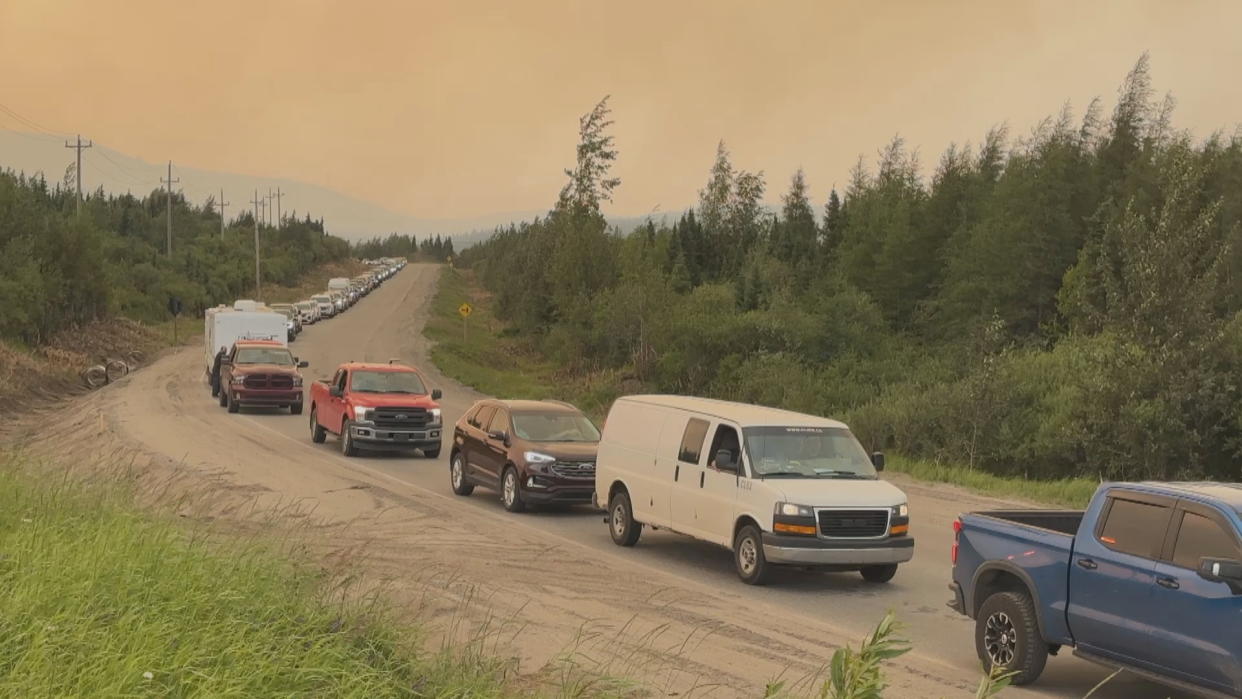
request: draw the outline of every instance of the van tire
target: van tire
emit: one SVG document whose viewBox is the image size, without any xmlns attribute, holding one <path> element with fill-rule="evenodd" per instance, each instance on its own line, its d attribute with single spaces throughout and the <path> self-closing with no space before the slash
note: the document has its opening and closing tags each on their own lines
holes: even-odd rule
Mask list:
<svg viewBox="0 0 1242 699">
<path fill-rule="evenodd" d="M 763 551 L 762 536 L 758 528 L 751 524 L 747 524 L 740 529 L 735 539 L 733 548 L 735 565 L 738 575 L 744 583 L 752 585 L 765 585 L 770 576 L 771 566 L 767 563 Z"/>
<path fill-rule="evenodd" d="M 324 443 L 326 440 L 327 431 L 319 424 L 316 407 L 312 405 L 310 417 L 310 426 L 312 442 L 318 444 Z"/>
<path fill-rule="evenodd" d="M 613 495 L 609 503 L 609 528 L 612 539 L 616 545 L 627 547 L 632 547 L 637 543 L 640 537 L 643 525 L 634 519 L 631 500 L 626 490 L 621 489 Z"/>
<path fill-rule="evenodd" d="M 1025 685 L 1034 682 L 1044 670 L 1048 656 L 1048 646 L 1040 636 L 1035 607 L 1030 596 L 1024 592 L 1000 592 L 986 598 L 976 617 L 975 646 L 985 672 L 990 673 L 995 669 L 1003 673 L 1013 672 L 1011 685 Z"/>
<path fill-rule="evenodd" d="M 884 565 L 877 565 L 867 566 L 860 569 L 860 573 L 866 582 L 880 584 L 889 582 L 895 575 L 898 567 L 897 564 L 888 564 Z"/>
</svg>

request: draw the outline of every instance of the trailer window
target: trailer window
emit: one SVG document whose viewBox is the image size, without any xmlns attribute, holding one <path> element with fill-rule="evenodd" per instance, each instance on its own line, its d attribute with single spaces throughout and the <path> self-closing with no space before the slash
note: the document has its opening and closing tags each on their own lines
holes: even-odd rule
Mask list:
<svg viewBox="0 0 1242 699">
<path fill-rule="evenodd" d="M 1105 521 L 1099 531 L 1098 539 L 1107 547 L 1119 552 L 1151 559 L 1157 558 L 1165 536 L 1171 512 L 1167 506 L 1119 498 L 1111 498 Z"/>
</svg>

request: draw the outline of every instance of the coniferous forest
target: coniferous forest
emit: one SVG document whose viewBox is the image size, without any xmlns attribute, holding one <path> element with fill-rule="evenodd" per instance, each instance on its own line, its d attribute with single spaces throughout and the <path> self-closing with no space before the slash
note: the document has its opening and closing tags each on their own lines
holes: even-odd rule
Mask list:
<svg viewBox="0 0 1242 699">
<path fill-rule="evenodd" d="M 769 179 L 734 162 L 722 141 L 694 207 L 669 226 L 649 223 L 627 236 L 609 228 L 599 208 L 621 183 L 608 173 L 617 156 L 606 99 L 581 120 L 577 161 L 555 206 L 545 217 L 503 229 L 460 256 L 495 297 L 498 315 L 540 351 L 580 375 L 610 369 L 636 378 L 647 390 L 696 394 L 784 407 L 846 419 L 866 445 L 1007 475 L 1121 478 L 1237 478 L 1242 428 L 1242 131 L 1191 135 L 1174 125 L 1174 99 L 1153 92 L 1146 55 L 1123 81 L 1110 112 L 1097 100 L 1079 111 L 1063 106 L 1025 134 L 997 126 L 969 145 L 949 145 L 927 175 L 913 148 L 898 138 L 858 162 L 844 191 L 813 192 L 801 171 L 782 178 L 779 210 L 763 206 Z"/>
</svg>

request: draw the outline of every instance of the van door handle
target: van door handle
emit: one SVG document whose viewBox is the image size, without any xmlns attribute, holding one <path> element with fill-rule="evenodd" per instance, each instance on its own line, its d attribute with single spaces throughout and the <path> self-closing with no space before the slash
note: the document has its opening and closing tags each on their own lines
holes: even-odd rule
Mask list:
<svg viewBox="0 0 1242 699">
<path fill-rule="evenodd" d="M 1098 564 L 1092 560 L 1086 558 L 1082 558 L 1077 561 L 1077 565 L 1087 570 L 1094 570 L 1098 568 Z"/>
<path fill-rule="evenodd" d="M 1169 577 L 1160 577 L 1156 579 L 1156 583 L 1161 586 L 1168 589 L 1179 589 L 1180 586 L 1176 579 Z"/>
<path fill-rule="evenodd" d="M 700 487 L 702 488 L 704 485 L 705 472 L 700 472 Z"/>
<path fill-rule="evenodd" d="M 678 464 L 675 469 L 674 479 L 675 483 L 679 478 L 680 465 Z"/>
</svg>

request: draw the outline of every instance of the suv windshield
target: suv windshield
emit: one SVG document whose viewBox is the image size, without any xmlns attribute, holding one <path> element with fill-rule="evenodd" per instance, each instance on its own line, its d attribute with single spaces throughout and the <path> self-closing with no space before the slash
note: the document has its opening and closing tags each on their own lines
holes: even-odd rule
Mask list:
<svg viewBox="0 0 1242 699">
<path fill-rule="evenodd" d="M 517 413 L 512 415 L 514 433 L 521 439 L 538 442 L 599 442 L 600 433 L 588 418 L 580 414 L 560 413 Z"/>
<path fill-rule="evenodd" d="M 418 374 L 411 372 L 391 372 L 358 370 L 353 372 L 351 383 L 351 390 L 355 392 L 425 394 L 427 392 L 423 382 Z"/>
<path fill-rule="evenodd" d="M 876 479 L 876 472 L 865 450 L 847 429 L 824 427 L 759 427 L 744 429 L 746 450 L 756 475 L 760 477 L 811 478 L 851 478 Z"/>
<path fill-rule="evenodd" d="M 273 347 L 271 348 L 239 348 L 234 359 L 234 364 L 268 364 L 292 366 L 294 361 L 292 356 L 288 349 Z"/>
</svg>

